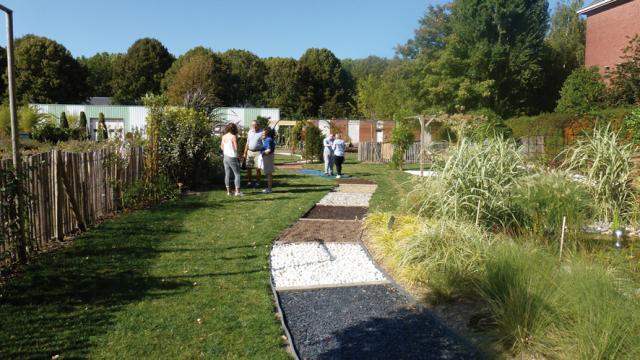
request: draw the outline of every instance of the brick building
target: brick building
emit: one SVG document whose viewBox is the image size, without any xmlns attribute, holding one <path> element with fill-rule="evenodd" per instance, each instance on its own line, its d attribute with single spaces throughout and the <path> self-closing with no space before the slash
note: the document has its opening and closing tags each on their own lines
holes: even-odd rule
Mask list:
<svg viewBox="0 0 640 360">
<path fill-rule="evenodd" d="M 586 67 L 598 66 L 604 76 L 611 72 L 620 61 L 624 48 L 628 45 L 631 38 L 640 33 L 640 0 L 597 0 L 577 12 L 581 15 L 586 15 L 586 38 L 585 63 Z"/>
</svg>

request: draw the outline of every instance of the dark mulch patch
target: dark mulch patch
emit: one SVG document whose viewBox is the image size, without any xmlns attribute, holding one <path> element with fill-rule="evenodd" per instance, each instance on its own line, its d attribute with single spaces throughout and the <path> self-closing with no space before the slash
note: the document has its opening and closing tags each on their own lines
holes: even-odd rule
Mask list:
<svg viewBox="0 0 640 360">
<path fill-rule="evenodd" d="M 349 221 L 319 220 L 316 219 L 312 220 L 300 220 L 283 232 L 277 242 L 284 243 L 304 242 L 313 241 L 338 242 L 355 242 L 360 241 L 362 230 L 362 223 L 358 221 Z"/>
<path fill-rule="evenodd" d="M 408 300 L 393 287 L 386 285 L 348 287 L 298 291 L 288 291 L 279 293 L 280 300 L 293 340 L 302 359 L 478 359 L 482 357 L 470 344 L 448 328 L 429 311 L 420 311 L 407 306 Z"/>
<path fill-rule="evenodd" d="M 349 220 L 362 220 L 366 215 L 368 208 L 366 207 L 355 207 L 333 206 L 327 206 L 317 205 L 308 212 L 304 217 L 311 219 L 326 219 Z"/>
<path fill-rule="evenodd" d="M 340 184 L 376 184 L 376 183 L 370 180 L 362 179 L 336 179 L 337 183 Z"/>
</svg>

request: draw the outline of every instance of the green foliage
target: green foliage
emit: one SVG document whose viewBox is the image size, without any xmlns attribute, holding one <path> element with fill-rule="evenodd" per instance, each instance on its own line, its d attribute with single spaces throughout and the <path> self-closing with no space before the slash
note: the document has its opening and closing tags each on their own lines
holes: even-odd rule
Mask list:
<svg viewBox="0 0 640 360">
<path fill-rule="evenodd" d="M 430 55 L 445 48 L 447 41 L 447 37 L 452 33 L 451 22 L 452 4 L 445 4 L 443 5 L 429 5 L 424 15 L 419 21 L 419 27 L 414 32 L 414 38 L 408 40 L 406 44 L 396 46 L 396 53 L 405 58 L 414 59 L 421 55 Z"/>
<path fill-rule="evenodd" d="M 100 114 L 99 112 L 98 123 L 98 127 L 96 133 L 96 140 L 99 141 L 103 141 L 108 139 L 108 130 L 107 128 L 104 114 L 101 112 Z"/>
<path fill-rule="evenodd" d="M 224 103 L 229 106 L 263 106 L 263 94 L 266 89 L 265 78 L 267 74 L 267 69 L 263 61 L 250 51 L 231 49 L 220 54 L 222 61 L 226 63 L 229 70 L 230 79 L 224 94 Z"/>
<path fill-rule="evenodd" d="M 153 178 L 155 179 L 137 181 L 131 184 L 124 186 L 122 193 L 122 201 L 124 209 L 131 209 L 142 208 L 160 200 L 173 200 L 177 198 L 178 192 L 176 185 L 165 177 Z"/>
<path fill-rule="evenodd" d="M 631 142 L 635 146 L 640 146 L 640 108 L 636 108 L 636 109 L 629 113 L 624 119 L 620 130 L 620 134 L 622 138 Z"/>
<path fill-rule="evenodd" d="M 593 199 L 595 208 L 602 220 L 611 221 L 616 215 L 628 222 L 632 216 L 633 203 L 637 200 L 636 192 L 631 184 L 634 176 L 632 158 L 636 148 L 631 144 L 623 144 L 620 140 L 619 134 L 612 130 L 608 124 L 607 126 L 594 129 L 592 134 L 578 139 L 575 144 L 564 152 L 565 158 L 562 166 L 570 171 L 577 171 L 585 176 L 585 180 Z"/>
<path fill-rule="evenodd" d="M 311 48 L 306 51 L 299 60 L 299 71 L 300 111 L 303 116 L 327 118 L 336 117 L 343 117 L 352 112 L 352 98 L 354 90 L 353 80 L 343 68 L 340 62 L 330 50 L 324 49 Z"/>
<path fill-rule="evenodd" d="M 86 75 L 83 68 L 64 46 L 50 39 L 33 35 L 26 35 L 15 42 L 16 92 L 24 103 L 82 103 L 88 96 L 87 88 Z"/>
<path fill-rule="evenodd" d="M 257 116 L 256 120 L 260 129 L 266 129 L 270 126 L 269 125 L 270 118 L 261 116 Z"/>
<path fill-rule="evenodd" d="M 588 69 L 580 67 L 575 70 L 567 79 L 562 87 L 561 95 L 556 108 L 556 112 L 574 115 L 584 115 L 603 106 L 605 95 L 605 86 L 596 67 Z"/>
<path fill-rule="evenodd" d="M 210 112 L 216 107 L 222 104 L 228 80 L 228 67 L 218 55 L 207 49 L 196 48 L 191 50 L 177 60 L 168 71 L 163 83 L 166 88 L 166 94 L 170 104 L 181 106 L 189 106 L 199 110 Z"/>
<path fill-rule="evenodd" d="M 59 118 L 59 127 L 62 129 L 69 129 L 69 123 L 67 119 L 66 114 L 65 112 L 62 112 Z"/>
<path fill-rule="evenodd" d="M 566 216 L 567 221 L 566 225 L 570 233 L 575 234 L 580 232 L 592 213 L 591 197 L 585 186 L 570 179 L 568 174 L 560 172 L 552 172 L 548 173 L 538 173 L 530 175 L 518 180 L 511 196 L 519 214 L 523 215 L 521 227 L 542 238 L 547 237 L 557 239 L 561 231 L 563 217 Z"/>
<path fill-rule="evenodd" d="M 493 138 L 476 144 L 466 139 L 462 139 L 458 147 L 454 149 L 444 164 L 434 166 L 433 170 L 438 171 L 440 176 L 427 178 L 419 181 L 411 195 L 409 203 L 414 204 L 414 210 L 426 216 L 473 222 L 478 219 L 479 223 L 488 228 L 509 228 L 518 225 L 522 220 L 518 215 L 510 199 L 511 192 L 517 181 L 524 173 L 524 163 L 513 141 L 499 138 Z"/>
<path fill-rule="evenodd" d="M 322 162 L 323 156 L 323 139 L 324 137 L 320 129 L 316 126 L 310 123 L 307 123 L 304 129 L 304 148 L 303 155 L 304 159 L 312 161 L 317 160 Z"/>
<path fill-rule="evenodd" d="M 554 314 L 551 304 L 556 296 L 553 285 L 557 275 L 556 264 L 553 258 L 531 246 L 520 246 L 507 242 L 487 249 L 490 253 L 486 260 L 483 271 L 484 276 L 477 283 L 477 293 L 489 307 L 490 315 L 496 326 L 494 330 L 500 342 L 510 353 L 517 354 L 534 352 L 545 353 L 549 350 L 545 337 L 554 323 Z"/>
<path fill-rule="evenodd" d="M 621 63 L 617 65 L 613 74 L 611 82 L 610 96 L 609 103 L 616 105 L 640 105 L 640 35 L 636 35 L 630 41 L 628 46 L 623 49 L 623 54 Z"/>
<path fill-rule="evenodd" d="M 82 129 L 87 129 L 88 122 L 87 121 L 86 115 L 84 111 L 81 111 L 79 116 L 78 127 Z"/>
<path fill-rule="evenodd" d="M 299 74 L 298 63 L 295 59 L 289 58 L 268 58 L 264 60 L 267 69 L 267 73 L 265 79 L 265 87 L 264 100 L 269 107 L 275 107 L 280 109 L 282 119 L 300 118 L 299 111 Z"/>
<path fill-rule="evenodd" d="M 342 59 L 341 63 L 344 70 L 347 71 L 356 83 L 356 84 L 365 79 L 371 75 L 378 77 L 382 75 L 391 62 L 390 60 L 376 56 L 368 56 L 367 58 L 359 59 Z"/>
<path fill-rule="evenodd" d="M 461 105 L 474 104 L 491 108 L 502 116 L 523 112 L 528 113 L 534 111 L 531 104 L 535 102 L 536 90 L 541 87 L 543 77 L 544 41 L 548 25 L 548 4 L 546 0 L 492 0 L 480 2 L 473 0 L 456 0 L 451 18 L 451 27 L 452 35 L 447 38 L 447 44 L 443 55 L 438 63 L 445 77 L 458 83 L 455 87 L 458 93 L 452 98 L 458 98 Z M 491 98 L 474 100 L 475 94 L 481 95 L 486 91 L 491 92 Z M 436 88 L 443 85 L 436 81 L 430 81 L 430 87 Z"/>
<path fill-rule="evenodd" d="M 64 129 L 50 122 L 47 122 L 33 129 L 32 136 L 33 138 L 39 141 L 48 143 L 55 144 L 69 140 L 70 136 L 70 132 L 68 128 Z"/>
<path fill-rule="evenodd" d="M 112 86 L 114 70 L 115 66 L 123 55 L 103 52 L 94 55 L 88 58 L 84 57 L 80 57 L 78 60 L 85 69 L 87 73 L 87 79 L 88 91 L 90 96 L 99 96 L 108 97 L 112 96 L 113 92 Z"/>
<path fill-rule="evenodd" d="M 414 141 L 414 135 L 412 130 L 409 125 L 399 121 L 392 131 L 391 138 L 391 142 L 394 146 L 393 150 L 392 161 L 391 162 L 393 167 L 402 170 L 403 166 L 405 153 Z"/>
<path fill-rule="evenodd" d="M 143 38 L 138 40 L 130 47 L 125 55 L 116 62 L 114 69 L 112 86 L 113 88 L 113 102 L 120 104 L 135 104 L 140 102 L 142 97 L 148 93 L 158 93 L 160 90 L 160 85 L 164 74 L 169 68 L 175 59 L 162 44 L 161 42 L 155 39 L 147 38 Z"/>
<path fill-rule="evenodd" d="M 546 41 L 547 49 L 546 53 L 544 85 L 539 94 L 540 109 L 544 111 L 551 111 L 555 108 L 562 86 L 569 75 L 576 69 L 584 65 L 586 36 L 586 21 L 576 12 L 584 6 L 584 0 L 563 0 L 557 2 L 550 21 L 551 26 Z"/>
<path fill-rule="evenodd" d="M 219 174 L 221 163 L 213 161 L 213 156 L 216 150 L 212 132 L 213 120 L 207 113 L 190 108 L 164 107 L 159 109 L 158 130 L 158 160 L 160 172 L 175 184 L 180 183 L 192 188 L 209 184 L 215 179 L 211 177 L 215 173 Z M 212 170 L 212 166 L 217 168 Z"/>
</svg>

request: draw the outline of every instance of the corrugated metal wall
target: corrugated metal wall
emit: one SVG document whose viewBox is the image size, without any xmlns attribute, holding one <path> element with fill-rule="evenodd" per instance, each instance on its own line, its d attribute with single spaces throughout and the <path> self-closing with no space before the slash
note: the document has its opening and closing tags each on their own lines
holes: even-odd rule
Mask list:
<svg viewBox="0 0 640 360">
<path fill-rule="evenodd" d="M 58 118 L 63 111 L 67 114 L 79 115 L 83 110 L 89 123 L 93 119 L 98 119 L 100 113 L 104 114 L 105 118 L 112 119 L 121 119 L 123 122 L 123 127 L 126 133 L 135 129 L 143 130 L 146 125 L 146 117 L 149 110 L 142 106 L 128 106 L 106 105 L 81 105 L 59 104 L 32 104 L 42 112 L 50 114 Z"/>
</svg>

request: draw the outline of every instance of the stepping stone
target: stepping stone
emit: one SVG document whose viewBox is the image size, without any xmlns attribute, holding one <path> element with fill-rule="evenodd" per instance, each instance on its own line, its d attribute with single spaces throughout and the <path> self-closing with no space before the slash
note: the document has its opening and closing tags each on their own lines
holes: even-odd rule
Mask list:
<svg viewBox="0 0 640 360">
<path fill-rule="evenodd" d="M 377 187 L 377 185 L 364 184 L 340 184 L 336 190 L 337 192 L 358 193 L 365 193 L 372 194 L 376 191 Z"/>
<path fill-rule="evenodd" d="M 304 217 L 310 219 L 326 219 L 349 220 L 362 220 L 366 215 L 368 208 L 366 207 L 359 207 L 337 206 L 329 206 L 317 205 L 309 211 Z"/>
<path fill-rule="evenodd" d="M 368 207 L 371 196 L 371 194 L 363 193 L 332 192 L 323 197 L 317 205 L 344 206 Z"/>
<path fill-rule="evenodd" d="M 289 243 L 314 241 L 335 242 L 359 242 L 361 238 L 362 228 L 362 222 L 353 220 L 301 219 L 284 231 L 279 238 L 276 243 Z"/>
<path fill-rule="evenodd" d="M 466 342 L 447 327 L 429 311 L 420 311 L 408 306 L 409 300 L 390 285 L 365 286 L 279 292 L 278 296 L 294 343 L 301 359 L 480 359 L 480 355 Z"/>
<path fill-rule="evenodd" d="M 271 272 L 277 292 L 285 290 L 361 284 L 376 284 L 389 282 L 375 265 L 360 244 L 330 243 L 310 242 L 312 243 L 280 244 L 275 244 L 271 252 Z"/>
</svg>

